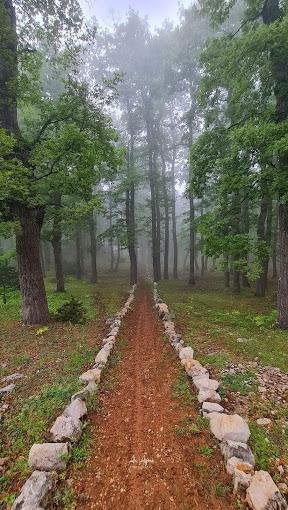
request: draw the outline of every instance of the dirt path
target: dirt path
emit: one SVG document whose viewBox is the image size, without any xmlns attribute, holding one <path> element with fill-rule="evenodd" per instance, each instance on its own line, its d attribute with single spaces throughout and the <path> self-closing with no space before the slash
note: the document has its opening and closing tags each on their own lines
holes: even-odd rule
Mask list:
<svg viewBox="0 0 288 510">
<path fill-rule="evenodd" d="M 198 434 L 185 433 L 186 423 L 194 423 L 197 419 L 197 411 L 190 405 L 185 407 L 180 399 L 172 396 L 179 373 L 179 363 L 170 346 L 164 341 L 162 324 L 155 318 L 148 292 L 144 287 L 138 291 L 133 311 L 126 320 L 121 331 L 121 337 L 128 342 L 128 347 L 122 353 L 122 360 L 112 369 L 113 373 L 114 388 L 109 391 L 101 390 L 101 403 L 104 410 L 103 414 L 96 413 L 90 417 L 93 428 L 93 453 L 90 460 L 74 482 L 75 492 L 78 496 L 77 509 L 134 510 L 146 509 L 155 510 L 221 509 L 228 510 L 235 507 L 230 496 L 222 494 L 215 495 L 215 490 L 222 488 L 224 494 L 226 480 L 221 463 L 220 456 L 212 442 L 211 459 L 197 452 L 199 448 L 211 440 L 206 431 Z"/>
</svg>

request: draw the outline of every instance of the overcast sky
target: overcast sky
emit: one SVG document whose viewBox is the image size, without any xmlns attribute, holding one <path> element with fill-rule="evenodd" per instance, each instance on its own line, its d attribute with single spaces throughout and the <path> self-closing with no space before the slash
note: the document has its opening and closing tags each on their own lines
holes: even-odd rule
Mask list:
<svg viewBox="0 0 288 510">
<path fill-rule="evenodd" d="M 178 18 L 178 14 L 179 4 L 178 0 L 79 0 L 83 10 L 87 16 L 95 16 L 99 23 L 109 25 L 113 23 L 113 20 L 118 21 L 122 20 L 127 12 L 130 6 L 139 12 L 143 16 L 147 15 L 150 23 L 153 26 L 160 26 L 164 20 L 168 18 L 171 20 L 176 22 Z M 192 0 L 181 0 L 181 4 L 185 6 L 189 6 Z"/>
</svg>

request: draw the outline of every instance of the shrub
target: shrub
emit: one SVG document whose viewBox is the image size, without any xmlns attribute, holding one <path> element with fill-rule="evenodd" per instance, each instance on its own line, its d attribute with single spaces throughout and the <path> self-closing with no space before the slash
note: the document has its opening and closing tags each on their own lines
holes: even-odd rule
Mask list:
<svg viewBox="0 0 288 510">
<path fill-rule="evenodd" d="M 72 297 L 70 300 L 65 302 L 59 307 L 54 315 L 55 320 L 63 322 L 70 322 L 74 324 L 83 324 L 86 319 L 86 313 L 87 311 L 82 302 L 76 298 Z"/>
</svg>

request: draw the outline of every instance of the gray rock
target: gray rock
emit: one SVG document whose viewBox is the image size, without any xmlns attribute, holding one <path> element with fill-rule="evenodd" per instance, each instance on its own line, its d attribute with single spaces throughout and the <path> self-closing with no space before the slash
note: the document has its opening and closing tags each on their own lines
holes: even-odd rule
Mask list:
<svg viewBox="0 0 288 510">
<path fill-rule="evenodd" d="M 224 412 L 224 408 L 220 405 L 216 403 L 208 402 L 203 402 L 202 407 L 202 412 L 207 413 L 216 412 L 220 413 Z"/>
<path fill-rule="evenodd" d="M 65 470 L 69 455 L 69 447 L 68 443 L 44 443 L 42 444 L 35 444 L 31 447 L 28 460 L 29 466 L 33 469 L 41 471 L 60 471 Z"/>
<path fill-rule="evenodd" d="M 220 383 L 216 380 L 210 379 L 204 374 L 205 375 L 199 377 L 193 378 L 193 382 L 196 387 L 200 390 L 212 390 L 216 391 L 219 387 Z"/>
<path fill-rule="evenodd" d="M 0 388 L 0 396 L 1 394 L 10 393 L 14 391 L 16 387 L 15 384 L 11 384 L 9 385 L 8 385 L 2 388 Z"/>
<path fill-rule="evenodd" d="M 220 403 L 221 401 L 221 397 L 215 390 L 205 389 L 199 391 L 198 397 L 197 398 L 199 403 L 208 402 L 216 403 Z M 210 413 L 213 414 L 220 414 L 218 413 Z"/>
<path fill-rule="evenodd" d="M 237 338 L 237 342 L 239 343 L 243 343 L 246 344 L 251 342 L 252 340 L 253 339 L 241 338 Z"/>
<path fill-rule="evenodd" d="M 252 478 L 250 485 L 246 492 L 246 500 L 249 506 L 253 510 L 287 510 L 288 506 L 286 501 L 281 494 L 278 488 L 271 477 L 269 473 L 265 471 L 258 471 Z"/>
<path fill-rule="evenodd" d="M 247 443 L 250 436 L 250 432 L 249 428 L 247 424 L 242 417 L 236 414 L 232 415 L 228 415 L 223 413 L 210 413 L 208 416 L 210 423 L 210 427 L 211 431 L 215 437 L 221 441 L 233 441 Z"/>
<path fill-rule="evenodd" d="M 51 500 L 53 487 L 56 481 L 57 477 L 54 473 L 39 471 L 34 471 L 30 477 L 23 486 L 20 494 L 15 501 L 13 505 L 11 510 L 22 510 L 27 509 L 34 510 L 42 508 L 46 508 L 49 504 Z"/>
<path fill-rule="evenodd" d="M 16 373 L 6 376 L 1 379 L 2 382 L 6 382 L 9 383 L 9 382 L 23 378 L 23 375 L 21 373 L 17 372 Z"/>
<path fill-rule="evenodd" d="M 233 475 L 235 471 L 235 469 L 239 470 L 251 475 L 255 472 L 252 465 L 246 462 L 244 462 L 241 458 L 233 457 L 232 457 L 227 460 L 226 466 L 226 470 L 228 474 Z"/>
<path fill-rule="evenodd" d="M 84 388 L 78 392 L 72 395 L 71 400 L 72 403 L 75 399 L 85 400 L 92 394 L 98 390 L 98 385 L 93 381 L 92 381 Z"/>
<path fill-rule="evenodd" d="M 272 422 L 272 420 L 268 418 L 260 418 L 258 419 L 257 419 L 256 423 L 258 424 L 256 425 L 263 426 L 267 426 L 271 424 Z"/>
<path fill-rule="evenodd" d="M 251 482 L 252 476 L 252 475 L 236 468 L 235 468 L 233 476 L 233 493 L 235 494 L 244 490 L 248 488 Z"/>
<path fill-rule="evenodd" d="M 192 348 L 188 346 L 189 347 L 185 347 L 180 351 L 179 356 L 179 357 L 181 360 L 188 359 L 193 359 L 194 353 L 193 349 Z"/>
<path fill-rule="evenodd" d="M 255 465 L 255 458 L 249 446 L 245 443 L 228 440 L 221 443 L 220 447 L 222 454 L 224 458 L 225 464 L 226 464 L 229 458 L 235 457 L 239 458 L 248 463 L 254 467 Z"/>
<path fill-rule="evenodd" d="M 70 417 L 75 420 L 79 420 L 84 416 L 87 414 L 87 408 L 85 402 L 82 400 L 77 398 L 74 400 L 64 409 L 63 416 Z"/>
<path fill-rule="evenodd" d="M 101 370 L 98 368 L 94 368 L 88 370 L 79 376 L 79 378 L 80 382 L 84 383 L 88 383 L 92 382 L 96 383 L 97 381 L 98 383 L 100 382 L 101 374 Z"/>
<path fill-rule="evenodd" d="M 77 442 L 81 436 L 82 426 L 80 419 L 74 419 L 69 416 L 60 415 L 55 421 L 53 425 L 50 430 L 51 436 L 52 434 L 53 441 L 58 442 L 68 441 L 73 442 Z"/>
</svg>

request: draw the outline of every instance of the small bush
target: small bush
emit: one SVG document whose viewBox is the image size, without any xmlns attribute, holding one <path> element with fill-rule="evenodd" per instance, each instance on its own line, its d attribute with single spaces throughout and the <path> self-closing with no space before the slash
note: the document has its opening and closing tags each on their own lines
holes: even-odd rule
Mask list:
<svg viewBox="0 0 288 510">
<path fill-rule="evenodd" d="M 73 297 L 69 300 L 64 303 L 59 307 L 54 315 L 55 320 L 63 322 L 70 322 L 74 324 L 81 324 L 85 323 L 87 310 L 83 305 L 81 301 Z"/>
</svg>

